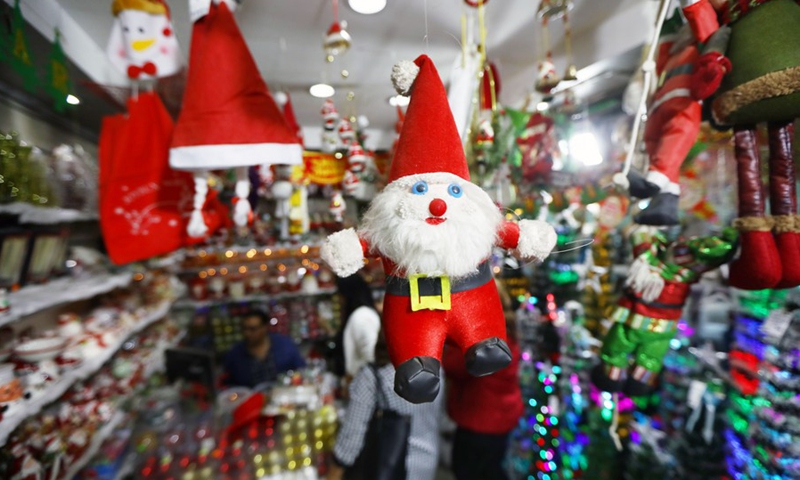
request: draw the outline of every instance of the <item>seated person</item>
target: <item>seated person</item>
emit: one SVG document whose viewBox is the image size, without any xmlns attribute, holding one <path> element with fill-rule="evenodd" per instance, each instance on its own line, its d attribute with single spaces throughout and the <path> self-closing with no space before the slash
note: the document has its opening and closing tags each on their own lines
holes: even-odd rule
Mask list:
<svg viewBox="0 0 800 480">
<path fill-rule="evenodd" d="M 306 362 L 291 338 L 284 335 L 268 332 L 268 316 L 265 312 L 254 311 L 243 318 L 242 329 L 244 340 L 233 346 L 226 354 L 224 360 L 225 377 L 222 382 L 228 386 L 242 386 L 251 388 L 261 383 L 275 381 L 280 373 L 302 368 L 306 366 Z"/>
</svg>

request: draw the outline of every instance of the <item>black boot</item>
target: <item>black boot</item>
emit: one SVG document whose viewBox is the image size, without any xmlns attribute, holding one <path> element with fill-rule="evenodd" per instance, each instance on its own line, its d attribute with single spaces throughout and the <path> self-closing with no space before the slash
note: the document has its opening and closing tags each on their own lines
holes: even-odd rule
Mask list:
<svg viewBox="0 0 800 480">
<path fill-rule="evenodd" d="M 617 380 L 610 378 L 606 372 L 604 364 L 600 362 L 591 372 L 591 382 L 600 390 L 611 393 L 620 392 L 625 384 L 625 378 L 624 376 Z"/>
<path fill-rule="evenodd" d="M 647 180 L 645 176 L 634 170 L 630 170 L 627 176 L 629 183 L 629 192 L 632 196 L 643 199 L 646 198 L 650 198 L 657 194 L 661 190 L 659 186 Z"/>
<path fill-rule="evenodd" d="M 411 403 L 419 404 L 433 401 L 438 395 L 440 384 L 439 374 L 441 365 L 439 361 L 431 357 L 423 357 L 415 357 L 403 363 L 396 368 L 394 389 L 397 394 Z"/>
<path fill-rule="evenodd" d="M 648 395 L 654 391 L 654 387 L 646 383 L 640 381 L 633 378 L 628 378 L 623 388 L 623 393 L 631 397 L 635 397 Z"/>
<path fill-rule="evenodd" d="M 679 223 L 678 218 L 678 204 L 679 198 L 677 195 L 669 193 L 660 193 L 651 200 L 649 205 L 633 218 L 635 222 L 642 225 L 650 225 L 659 226 L 676 225 Z"/>
<path fill-rule="evenodd" d="M 468 349 L 465 355 L 466 370 L 472 375 L 477 377 L 489 375 L 508 366 L 511 362 L 512 358 L 510 350 L 506 342 L 497 337 L 493 337 L 474 344 Z"/>
</svg>

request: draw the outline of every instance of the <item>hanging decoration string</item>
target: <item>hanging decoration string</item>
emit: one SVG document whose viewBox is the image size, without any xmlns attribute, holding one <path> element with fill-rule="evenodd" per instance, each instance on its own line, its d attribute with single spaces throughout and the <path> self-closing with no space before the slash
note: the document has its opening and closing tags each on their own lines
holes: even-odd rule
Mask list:
<svg viewBox="0 0 800 480">
<path fill-rule="evenodd" d="M 428 4 L 427 0 L 424 0 L 424 14 L 425 34 L 424 38 L 425 44 L 425 51 L 427 54 L 428 50 L 429 42 L 428 17 Z"/>
<path fill-rule="evenodd" d="M 647 102 L 653 79 L 655 72 L 655 58 L 657 51 L 657 46 L 661 30 L 666 18 L 670 4 L 670 0 L 661 0 L 659 11 L 652 39 L 649 45 L 646 59 L 641 66 L 644 76 L 642 93 L 632 129 L 629 143 L 627 147 L 623 170 L 613 175 L 613 181 L 615 185 L 626 190 L 629 188 L 629 182 L 627 178 L 638 143 L 640 129 L 644 117 L 647 111 Z"/>
<path fill-rule="evenodd" d="M 467 17 L 466 12 L 462 11 L 464 7 L 462 5 L 461 26 L 461 45 L 462 49 L 461 64 L 461 69 L 466 68 L 466 58 L 468 54 L 467 41 Z"/>
<path fill-rule="evenodd" d="M 332 0 L 333 12 L 334 18 L 334 22 L 339 25 L 339 15 L 338 0 Z"/>
</svg>

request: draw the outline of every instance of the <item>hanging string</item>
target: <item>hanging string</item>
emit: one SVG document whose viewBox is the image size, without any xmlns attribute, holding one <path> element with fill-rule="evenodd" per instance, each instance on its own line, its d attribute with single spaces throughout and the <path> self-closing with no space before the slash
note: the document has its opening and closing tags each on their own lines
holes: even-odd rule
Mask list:
<svg viewBox="0 0 800 480">
<path fill-rule="evenodd" d="M 461 69 L 466 68 L 466 59 L 468 54 L 467 43 L 467 19 L 466 14 L 463 10 L 463 6 L 462 5 L 461 26 L 461 44 L 462 50 L 461 65 Z"/>
<path fill-rule="evenodd" d="M 572 41 L 571 36 L 571 29 L 568 16 L 568 9 L 564 11 L 563 18 L 564 26 L 565 30 L 564 37 L 566 54 L 569 66 L 573 63 Z"/>
<path fill-rule="evenodd" d="M 640 130 L 643 119 L 647 111 L 647 102 L 651 86 L 655 72 L 655 58 L 659 36 L 667 14 L 670 4 L 670 0 L 661 0 L 659 11 L 652 39 L 649 45 L 645 46 L 648 48 L 647 56 L 641 68 L 644 73 L 643 86 L 642 93 L 632 129 L 629 143 L 626 150 L 626 155 L 622 171 L 614 175 L 613 181 L 617 185 L 626 189 L 630 186 L 627 178 L 638 143 Z"/>
<path fill-rule="evenodd" d="M 478 17 L 479 25 L 480 47 L 480 51 L 481 57 L 480 62 L 483 68 L 485 67 L 486 57 L 486 43 L 487 31 L 485 23 L 485 11 L 484 0 L 478 0 Z"/>
<path fill-rule="evenodd" d="M 334 22 L 339 25 L 339 17 L 338 0 L 332 0 L 334 18 Z"/>
<path fill-rule="evenodd" d="M 425 33 L 424 37 L 425 45 L 425 53 L 427 54 L 428 50 L 429 42 L 428 17 L 428 4 L 427 0 L 424 0 L 424 15 Z"/>
</svg>

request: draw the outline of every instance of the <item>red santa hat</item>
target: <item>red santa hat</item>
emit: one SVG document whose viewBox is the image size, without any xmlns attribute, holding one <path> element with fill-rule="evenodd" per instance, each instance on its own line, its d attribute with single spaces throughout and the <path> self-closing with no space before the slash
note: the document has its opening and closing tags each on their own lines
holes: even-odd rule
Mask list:
<svg viewBox="0 0 800 480">
<path fill-rule="evenodd" d="M 324 102 L 320 112 L 325 120 L 329 120 L 330 119 L 334 119 L 338 117 L 338 113 L 336 109 L 335 105 L 332 99 L 328 98 Z"/>
<path fill-rule="evenodd" d="M 286 123 L 288 127 L 297 137 L 298 143 L 303 144 L 302 130 L 296 119 L 291 98 L 288 92 L 279 91 L 275 94 L 274 98 L 278 105 L 281 109 Z"/>
<path fill-rule="evenodd" d="M 421 55 L 414 62 L 402 61 L 393 67 L 392 80 L 397 91 L 402 95 L 410 95 L 411 99 L 407 110 L 388 178 L 389 183 L 409 175 L 442 172 L 450 173 L 470 181 L 470 176 L 463 148 L 441 79 L 431 59 L 425 55 Z"/>
<path fill-rule="evenodd" d="M 173 168 L 188 170 L 206 170 L 257 165 L 267 163 L 298 164 L 302 162 L 302 148 L 295 133 L 287 125 L 281 112 L 270 94 L 266 85 L 227 5 L 223 2 L 210 7 L 209 13 L 194 24 L 187 82 L 181 112 L 174 131 L 169 163 Z"/>
</svg>

